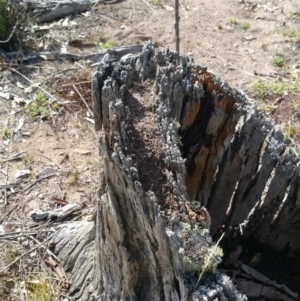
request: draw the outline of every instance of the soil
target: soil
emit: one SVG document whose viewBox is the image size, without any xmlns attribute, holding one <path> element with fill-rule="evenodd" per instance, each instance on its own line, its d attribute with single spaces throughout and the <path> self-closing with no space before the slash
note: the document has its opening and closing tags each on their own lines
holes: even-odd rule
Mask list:
<svg viewBox="0 0 300 301">
<path fill-rule="evenodd" d="M 41 58 L 21 64 L 16 60 L 0 63 L 0 127 L 1 131 L 0 148 L 1 163 L 0 168 L 1 193 L 0 200 L 0 276 L 0 300 L 28 300 L 32 292 L 29 288 L 31 277 L 42 274 L 45 280 L 50 275 L 54 280 L 50 281 L 53 293 L 52 300 L 63 300 L 65 295 L 60 289 L 56 277 L 43 263 L 45 253 L 42 248 L 37 248 L 8 268 L 10 263 L 37 245 L 28 234 L 17 238 L 18 231 L 30 231 L 38 241 L 45 241 L 46 236 L 42 230 L 47 230 L 55 222 L 35 223 L 29 215 L 33 209 L 50 210 L 61 207 L 61 201 L 80 204 L 85 209 L 93 208 L 96 200 L 96 192 L 99 187 L 99 171 L 102 163 L 98 150 L 98 135 L 95 131 L 90 112 L 92 108 L 90 81 L 91 74 L 96 71 L 97 66 L 91 66 L 88 61 L 46 60 Z M 229 0 L 204 0 L 200 1 L 182 0 L 180 4 L 180 54 L 185 53 L 201 65 L 206 67 L 232 86 L 255 98 L 262 109 L 281 126 L 298 146 L 300 142 L 300 14 L 298 1 L 263 0 L 259 1 Z M 60 51 L 64 46 L 72 54 L 99 53 L 99 41 L 102 46 L 109 40 L 117 46 L 143 43 L 150 38 L 156 48 L 175 48 L 174 18 L 173 1 L 126 0 L 108 4 L 98 4 L 85 13 L 47 24 L 48 28 L 32 31 L 30 46 L 35 50 Z M 132 90 L 129 108 L 144 118 L 132 121 L 133 138 L 143 135 L 148 144 L 142 145 L 143 153 L 137 144 L 129 151 L 140 157 L 145 155 L 147 161 L 160 162 L 160 137 L 153 125 L 151 109 L 151 82 L 141 87 L 137 86 Z M 154 175 L 144 170 L 141 174 L 146 189 L 155 189 L 149 179 Z M 154 177 L 164 184 L 164 175 L 158 169 L 152 169 L 158 172 Z M 15 178 L 16 171 L 27 170 L 26 177 Z M 80 218 L 90 219 L 90 211 L 86 209 Z M 168 196 L 168 187 L 165 187 L 160 197 Z M 30 103 L 38 103 L 38 108 L 30 108 Z M 14 238 L 5 238 L 9 232 Z M 141 159 L 138 168 L 143 170 Z"/>
</svg>

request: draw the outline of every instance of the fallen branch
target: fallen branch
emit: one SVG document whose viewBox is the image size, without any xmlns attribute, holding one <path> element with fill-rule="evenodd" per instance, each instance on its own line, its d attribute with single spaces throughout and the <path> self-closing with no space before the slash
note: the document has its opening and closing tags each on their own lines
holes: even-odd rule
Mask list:
<svg viewBox="0 0 300 301">
<path fill-rule="evenodd" d="M 113 62 L 118 61 L 125 55 L 130 54 L 136 54 L 141 52 L 143 45 L 135 44 L 137 45 L 122 46 L 111 49 L 107 49 L 107 50 L 96 53 L 84 55 L 78 55 L 69 53 L 53 52 L 44 51 L 40 52 L 36 52 L 22 56 L 22 62 L 33 60 L 38 58 L 42 58 L 49 61 L 63 59 L 67 59 L 72 61 L 89 60 L 93 63 L 99 63 L 104 57 L 106 54 L 106 59 Z M 5 53 L 6 58 L 12 58 L 20 54 L 16 52 Z"/>
</svg>

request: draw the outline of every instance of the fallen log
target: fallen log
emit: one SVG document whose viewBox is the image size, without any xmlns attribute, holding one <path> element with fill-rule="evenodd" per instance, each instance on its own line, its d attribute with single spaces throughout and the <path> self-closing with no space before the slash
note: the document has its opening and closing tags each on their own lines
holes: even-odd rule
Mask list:
<svg viewBox="0 0 300 301">
<path fill-rule="evenodd" d="M 141 52 L 143 45 L 136 44 L 136 45 L 121 46 L 90 54 L 78 55 L 70 53 L 55 52 L 45 51 L 36 52 L 25 54 L 21 57 L 22 62 L 28 62 L 35 59 L 40 58 L 50 61 L 57 60 L 64 60 L 62 59 L 73 61 L 87 60 L 96 65 L 100 64 L 100 61 L 103 60 L 114 62 L 119 61 L 123 56 L 130 55 L 134 55 Z M 2 56 L 8 59 L 13 58 L 21 54 L 18 52 L 0 52 L 0 56 Z"/>
<path fill-rule="evenodd" d="M 100 132 L 100 149 L 103 163 L 95 221 L 70 223 L 61 228 L 53 239 L 55 251 L 62 259 L 66 271 L 70 273 L 70 295 L 77 300 L 246 300 L 245 296 L 236 290 L 228 276 L 217 273 L 217 264 L 221 261 L 222 251 L 212 241 L 212 235 L 218 236 L 222 233 L 251 238 L 264 243 L 276 250 L 286 250 L 296 253 L 300 249 L 298 208 L 299 188 L 299 175 L 298 156 L 289 145 L 289 141 L 272 122 L 265 117 L 252 100 L 231 88 L 207 70 L 185 57 L 181 58 L 181 65 L 176 65 L 177 55 L 169 51 L 153 51 L 151 42 L 147 42 L 139 56 L 126 58 L 117 63 L 103 62 L 92 78 L 95 126 Z M 264 290 L 264 298 L 283 295 L 287 292 L 274 290 L 270 288 Z M 244 282 L 239 286 L 248 290 L 252 283 Z M 287 299 L 298 295 L 290 292 Z"/>
</svg>

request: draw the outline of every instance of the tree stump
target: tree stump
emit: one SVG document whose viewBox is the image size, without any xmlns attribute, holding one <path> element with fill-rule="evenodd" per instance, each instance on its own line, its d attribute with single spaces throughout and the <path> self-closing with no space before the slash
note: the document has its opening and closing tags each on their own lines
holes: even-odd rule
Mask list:
<svg viewBox="0 0 300 301">
<path fill-rule="evenodd" d="M 286 250 L 296 255 L 300 248 L 299 226 L 300 216 L 300 195 L 299 158 L 290 142 L 274 124 L 264 116 L 252 100 L 231 88 L 203 67 L 197 65 L 186 57 L 181 58 L 181 65 L 176 65 L 177 55 L 170 51 L 153 51 L 151 42 L 147 42 L 139 56 L 130 56 L 116 63 L 102 63 L 92 78 L 95 126 L 100 132 L 100 153 L 103 159 L 103 166 L 100 174 L 101 182 L 95 220 L 76 222 L 64 225 L 52 240 L 56 243 L 55 251 L 63 260 L 66 271 L 70 273 L 70 294 L 77 300 L 247 300 L 245 296 L 237 292 L 228 276 L 216 272 L 216 266 L 221 261 L 222 251 L 213 243 L 212 236 L 218 237 L 224 231 L 229 238 L 232 233 L 264 243 L 278 251 Z M 199 274 L 208 271 L 214 272 L 205 274 L 198 284 Z"/>
</svg>

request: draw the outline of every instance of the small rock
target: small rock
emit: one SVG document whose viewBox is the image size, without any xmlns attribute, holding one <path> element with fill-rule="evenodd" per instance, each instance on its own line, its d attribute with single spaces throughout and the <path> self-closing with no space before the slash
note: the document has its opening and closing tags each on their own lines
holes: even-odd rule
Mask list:
<svg viewBox="0 0 300 301">
<path fill-rule="evenodd" d="M 44 199 L 44 194 L 42 193 L 38 195 L 38 198 L 42 200 Z"/>
<path fill-rule="evenodd" d="M 29 242 L 30 241 L 26 240 L 22 242 L 22 246 L 26 248 L 29 247 Z"/>
<path fill-rule="evenodd" d="M 126 27 L 123 23 L 120 27 L 120 29 L 126 29 Z"/>
<path fill-rule="evenodd" d="M 21 178 L 26 177 L 32 172 L 29 170 L 20 170 L 16 172 L 15 177 L 16 178 Z"/>
<path fill-rule="evenodd" d="M 244 36 L 243 39 L 247 41 L 251 41 L 256 39 L 257 38 L 250 35 L 248 36 Z"/>
</svg>

